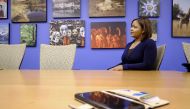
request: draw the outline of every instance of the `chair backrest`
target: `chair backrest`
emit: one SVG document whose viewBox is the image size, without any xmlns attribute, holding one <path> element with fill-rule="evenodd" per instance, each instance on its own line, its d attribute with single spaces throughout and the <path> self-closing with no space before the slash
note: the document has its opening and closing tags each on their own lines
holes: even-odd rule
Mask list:
<svg viewBox="0 0 190 109">
<path fill-rule="evenodd" d="M 155 70 L 159 70 L 161 63 L 162 62 L 165 51 L 166 45 L 160 45 L 162 46 L 158 46 L 157 49 L 157 55 L 156 60 L 154 64 L 154 68 Z"/>
<path fill-rule="evenodd" d="M 184 53 L 188 63 L 190 63 L 190 43 L 182 42 Z"/>
<path fill-rule="evenodd" d="M 57 46 L 41 44 L 40 53 L 40 69 L 57 69 L 70 70 L 72 69 L 75 57 L 76 49 L 76 44 L 67 45 L 63 46 Z"/>
<path fill-rule="evenodd" d="M 0 68 L 3 69 L 19 69 L 23 58 L 25 52 L 26 44 L 18 44 L 12 45 L 0 44 Z"/>
</svg>

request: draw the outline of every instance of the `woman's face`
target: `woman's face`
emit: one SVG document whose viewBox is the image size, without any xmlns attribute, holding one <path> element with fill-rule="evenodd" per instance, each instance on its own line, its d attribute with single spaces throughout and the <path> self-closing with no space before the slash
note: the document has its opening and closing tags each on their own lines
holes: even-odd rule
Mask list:
<svg viewBox="0 0 190 109">
<path fill-rule="evenodd" d="M 140 25 L 136 19 L 135 21 L 133 21 L 130 32 L 131 32 L 131 36 L 132 36 L 136 39 L 140 38 L 143 32 L 143 31 Z"/>
</svg>

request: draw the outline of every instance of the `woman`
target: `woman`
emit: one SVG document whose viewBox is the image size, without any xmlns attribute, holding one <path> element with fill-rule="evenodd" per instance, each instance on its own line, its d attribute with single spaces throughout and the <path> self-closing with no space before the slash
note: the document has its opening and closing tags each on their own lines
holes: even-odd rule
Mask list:
<svg viewBox="0 0 190 109">
<path fill-rule="evenodd" d="M 128 44 L 127 45 L 122 56 L 122 63 L 118 64 L 117 65 L 113 67 L 108 69 L 109 70 L 114 70 L 118 71 L 123 70 L 152 70 L 154 69 L 153 66 L 156 59 L 157 50 L 155 40 L 154 42 L 151 38 L 152 34 L 151 22 L 146 18 L 136 18 L 138 19 L 134 19 L 131 24 L 131 34 L 134 38 L 134 40 Z"/>
</svg>

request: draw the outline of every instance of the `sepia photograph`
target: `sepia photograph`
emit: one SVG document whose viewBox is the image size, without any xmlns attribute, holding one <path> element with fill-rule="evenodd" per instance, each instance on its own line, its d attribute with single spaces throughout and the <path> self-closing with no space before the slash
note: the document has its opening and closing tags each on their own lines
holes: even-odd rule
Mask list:
<svg viewBox="0 0 190 109">
<path fill-rule="evenodd" d="M 8 15 L 7 8 L 8 10 L 7 4 L 8 4 L 7 0 L 0 0 L 0 19 L 4 19 L 8 18 L 8 16 L 7 13 Z"/>
<path fill-rule="evenodd" d="M 59 20 L 57 21 L 51 21 L 50 24 L 50 45 L 62 45 L 77 44 L 77 47 L 84 47 L 85 43 L 85 24 L 84 20 L 62 20 L 64 21 Z"/>
<path fill-rule="evenodd" d="M 173 30 L 172 34 L 174 34 L 171 36 L 176 37 L 190 37 L 190 27 L 189 23 L 190 15 L 190 1 L 188 0 L 173 0 L 172 16 L 172 32 Z"/>
<path fill-rule="evenodd" d="M 33 22 L 46 22 L 47 18 L 45 17 L 47 17 L 46 6 L 46 0 L 11 0 L 11 18 L 12 22 L 26 22 L 24 23 L 30 22 L 28 23 Z"/>
<path fill-rule="evenodd" d="M 157 20 L 150 20 L 152 25 L 152 35 L 151 39 L 154 39 L 152 40 L 157 41 L 157 36 L 158 38 L 157 31 Z"/>
<path fill-rule="evenodd" d="M 160 0 L 139 0 L 139 16 L 142 17 L 159 17 L 160 13 Z"/>
<path fill-rule="evenodd" d="M 26 43 L 26 46 L 29 47 L 35 47 L 36 45 L 36 24 L 21 24 L 20 31 L 20 37 L 21 43 Z"/>
<path fill-rule="evenodd" d="M 0 23 L 0 44 L 9 44 L 9 39 L 10 41 L 9 34 L 10 30 L 9 29 L 9 24 L 7 23 Z"/>
<path fill-rule="evenodd" d="M 126 27 L 126 23 L 124 22 L 92 22 L 91 25 L 91 48 L 125 48 L 126 44 L 126 30 L 125 32 Z"/>
<path fill-rule="evenodd" d="M 89 0 L 89 17 L 124 17 L 125 15 L 125 0 Z"/>
<path fill-rule="evenodd" d="M 53 18 L 58 18 L 73 17 L 80 17 L 80 0 L 53 0 Z"/>
</svg>

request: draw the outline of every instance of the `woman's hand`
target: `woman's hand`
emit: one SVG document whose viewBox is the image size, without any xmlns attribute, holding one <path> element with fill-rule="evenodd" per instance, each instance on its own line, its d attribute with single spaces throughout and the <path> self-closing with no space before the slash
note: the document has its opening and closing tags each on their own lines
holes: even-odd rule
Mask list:
<svg viewBox="0 0 190 109">
<path fill-rule="evenodd" d="M 109 70 L 118 71 L 122 71 L 123 70 L 123 66 L 121 65 L 119 65 Z"/>
</svg>

